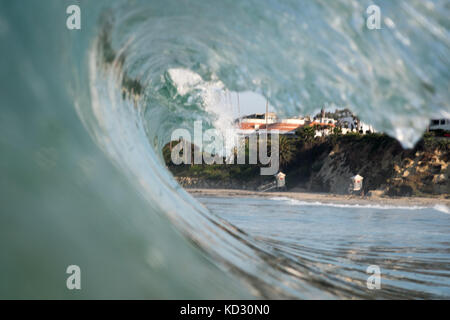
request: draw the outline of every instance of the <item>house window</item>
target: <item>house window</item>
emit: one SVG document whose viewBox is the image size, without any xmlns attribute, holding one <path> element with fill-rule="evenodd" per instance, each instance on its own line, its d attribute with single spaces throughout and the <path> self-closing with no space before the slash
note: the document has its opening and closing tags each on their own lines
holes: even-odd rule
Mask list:
<svg viewBox="0 0 450 320">
<path fill-rule="evenodd" d="M 445 125 L 445 119 L 441 119 L 440 122 L 441 125 Z"/>
<path fill-rule="evenodd" d="M 432 120 L 431 124 L 432 122 L 432 125 L 439 125 L 439 120 Z"/>
</svg>

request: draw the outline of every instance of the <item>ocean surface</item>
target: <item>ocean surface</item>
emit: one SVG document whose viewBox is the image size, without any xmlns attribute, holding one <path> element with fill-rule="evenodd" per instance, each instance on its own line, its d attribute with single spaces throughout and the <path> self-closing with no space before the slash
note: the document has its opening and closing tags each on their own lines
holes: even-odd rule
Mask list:
<svg viewBox="0 0 450 320">
<path fill-rule="evenodd" d="M 181 188 L 165 167 L 161 149 L 170 139 L 172 130 L 184 128 L 192 132 L 194 120 L 203 120 L 204 129 L 212 127 L 222 132 L 229 128 L 233 117 L 220 98 L 225 92 L 252 91 L 264 96 L 281 117 L 317 112 L 323 105 L 348 107 L 364 121 L 398 139 L 404 147 L 412 147 L 422 135 L 431 117 L 450 117 L 450 29 L 448 0 L 376 1 L 381 10 L 381 30 L 368 30 L 366 23 L 369 0 L 287 0 L 283 1 L 261 0 L 166 0 L 162 1 L 126 0 L 48 0 L 42 1 L 0 0 L 0 298 L 286 298 L 448 297 L 448 215 L 431 209 L 391 210 L 292 205 L 282 200 L 265 200 L 272 211 L 258 209 L 253 200 L 212 200 L 205 207 Z M 364 289 L 364 270 L 369 263 L 379 264 L 383 275 L 382 288 L 375 294 Z M 68 30 L 66 8 L 76 3 L 81 7 L 81 30 Z M 82 290 L 67 290 L 67 266 L 80 266 Z M 262 211 L 262 215 L 250 215 L 253 210 Z"/>
<path fill-rule="evenodd" d="M 450 298 L 450 214 L 441 208 L 411 207 L 398 207 L 379 205 L 355 205 L 311 203 L 285 198 L 240 198 L 218 197 L 197 197 L 211 212 L 228 221 L 245 233 L 257 240 L 259 245 L 273 254 L 275 261 L 286 274 L 295 274 L 316 286 L 320 283 L 324 291 L 339 292 L 345 291 L 371 298 Z M 367 272 L 368 266 L 379 266 L 381 280 L 380 289 L 368 290 L 367 281 L 374 272 Z M 295 291 L 301 291 L 296 282 L 286 281 L 285 286 Z"/>
</svg>

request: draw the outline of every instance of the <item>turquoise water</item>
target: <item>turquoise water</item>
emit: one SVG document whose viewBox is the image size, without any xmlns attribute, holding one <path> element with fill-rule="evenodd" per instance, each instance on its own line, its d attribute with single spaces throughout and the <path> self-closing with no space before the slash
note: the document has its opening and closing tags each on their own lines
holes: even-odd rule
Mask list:
<svg viewBox="0 0 450 320">
<path fill-rule="evenodd" d="M 422 134 L 431 116 L 449 116 L 449 6 L 446 0 L 379 1 L 383 22 L 382 30 L 370 31 L 365 26 L 365 10 L 372 1 L 293 1 L 169 1 L 71 1 L 67 0 L 17 1 L 0 0 L 0 298 L 7 298 L 311 298 L 351 298 L 368 297 L 360 285 L 349 286 L 345 281 L 333 287 L 315 263 L 286 263 L 284 256 L 250 233 L 242 233 L 231 223 L 210 212 L 181 188 L 164 166 L 160 150 L 176 127 L 192 130 L 194 120 L 203 120 L 205 127 L 226 128 L 230 120 L 225 108 L 216 102 L 217 93 L 227 91 L 253 91 L 264 95 L 280 115 L 295 115 L 312 112 L 327 104 L 347 106 L 363 119 L 400 140 L 404 146 L 412 146 Z M 73 264 L 80 266 L 82 274 L 82 291 L 69 291 L 66 287 L 66 267 Z M 66 8 L 76 2 L 81 8 L 81 30 L 68 30 Z M 123 85 L 140 89 L 131 94 L 122 92 Z M 448 291 L 435 292 L 429 287 L 424 293 L 448 295 Z M 356 208 L 338 208 L 351 214 Z M 298 242 L 307 248 L 311 242 Z M 357 243 L 365 241 L 362 233 Z"/>
<path fill-rule="evenodd" d="M 316 275 L 307 278 L 309 282 L 319 281 L 331 291 L 348 289 L 371 298 L 450 298 L 450 213 L 433 208 L 390 207 L 381 205 L 371 206 L 355 206 L 349 205 L 317 204 L 282 198 L 237 198 L 201 197 L 199 199 L 211 212 L 232 223 L 246 233 L 258 240 L 259 244 L 277 257 L 279 265 L 284 265 L 286 274 L 289 274 L 288 266 L 299 273 Z M 379 266 L 381 273 L 381 290 L 368 290 L 366 282 L 369 276 L 366 269 L 371 265 Z M 294 282 L 290 284 L 295 289 Z"/>
</svg>

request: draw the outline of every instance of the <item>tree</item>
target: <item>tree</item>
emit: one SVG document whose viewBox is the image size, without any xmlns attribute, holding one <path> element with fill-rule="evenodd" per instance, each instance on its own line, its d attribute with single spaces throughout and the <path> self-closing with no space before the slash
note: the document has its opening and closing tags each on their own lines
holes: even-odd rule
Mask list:
<svg viewBox="0 0 450 320">
<path fill-rule="evenodd" d="M 333 135 L 341 135 L 342 133 L 342 128 L 339 126 L 337 126 L 333 128 Z"/>
<path fill-rule="evenodd" d="M 295 148 L 294 146 L 289 139 L 285 136 L 281 135 L 279 138 L 279 158 L 280 166 L 284 168 L 285 167 L 294 159 L 295 153 Z"/>
<path fill-rule="evenodd" d="M 311 143 L 313 140 L 315 136 L 315 128 L 311 126 L 304 126 L 297 129 L 296 133 L 299 137 L 302 140 L 306 143 Z"/>
</svg>

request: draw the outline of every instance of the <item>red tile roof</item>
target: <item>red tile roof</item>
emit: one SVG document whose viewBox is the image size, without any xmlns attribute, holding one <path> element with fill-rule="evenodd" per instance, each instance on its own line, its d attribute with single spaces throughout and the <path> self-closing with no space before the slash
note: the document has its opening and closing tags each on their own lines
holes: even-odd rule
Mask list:
<svg viewBox="0 0 450 320">
<path fill-rule="evenodd" d="M 335 125 L 331 123 L 322 123 L 314 121 L 315 122 L 310 123 L 310 126 L 318 125 L 321 126 L 328 126 L 335 127 Z"/>
<path fill-rule="evenodd" d="M 279 123 L 268 124 L 267 129 L 269 130 L 278 130 L 282 132 L 288 132 L 293 131 L 302 126 L 303 125 L 297 124 L 287 123 L 283 123 L 277 122 Z M 244 130 L 253 130 L 255 129 L 255 125 L 259 125 L 259 130 L 265 130 L 267 125 L 263 124 L 253 123 L 245 122 L 247 123 L 241 123 L 238 127 L 239 129 Z"/>
<path fill-rule="evenodd" d="M 276 123 L 272 124 L 269 124 L 268 126 L 268 130 L 277 130 L 285 132 L 288 132 L 293 131 L 302 126 L 303 125 L 298 124 L 280 123 Z"/>
<path fill-rule="evenodd" d="M 275 122 L 277 123 L 268 124 L 267 128 L 269 131 L 272 130 L 277 130 L 284 133 L 294 131 L 300 127 L 305 126 L 300 124 L 291 123 Z M 259 131 L 260 130 L 265 130 L 267 125 L 263 124 L 254 122 L 246 121 L 248 122 L 243 122 L 239 124 L 238 123 L 238 128 L 242 130 L 255 130 L 255 126 L 258 126 Z M 335 124 L 327 123 L 322 123 L 315 121 L 307 125 L 310 126 L 315 126 L 313 125 L 324 126 L 335 127 Z"/>
</svg>

